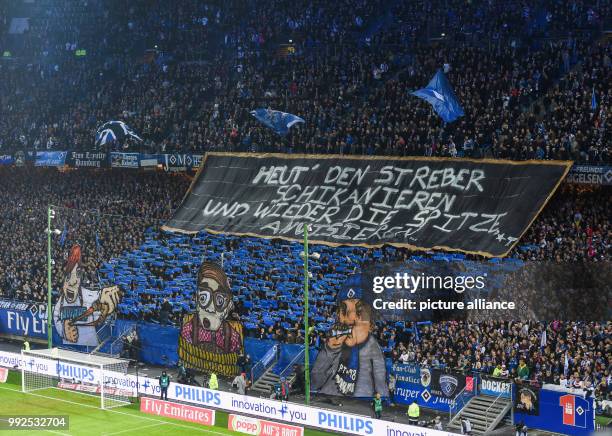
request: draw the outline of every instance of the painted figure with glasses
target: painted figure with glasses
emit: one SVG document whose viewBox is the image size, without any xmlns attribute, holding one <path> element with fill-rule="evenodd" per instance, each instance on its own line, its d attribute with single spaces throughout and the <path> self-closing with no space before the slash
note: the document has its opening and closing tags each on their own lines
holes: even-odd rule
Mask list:
<svg viewBox="0 0 612 436">
<path fill-rule="evenodd" d="M 197 279 L 196 306 L 194 312 L 185 316 L 180 332 L 178 349 L 179 359 L 185 367 L 208 373 L 212 372 L 227 376 L 239 374 L 238 358 L 243 350 L 243 326 L 239 321 L 232 318 L 234 307 L 231 290 L 228 278 L 223 270 L 219 265 L 209 262 L 204 262 L 199 269 Z"/>
</svg>

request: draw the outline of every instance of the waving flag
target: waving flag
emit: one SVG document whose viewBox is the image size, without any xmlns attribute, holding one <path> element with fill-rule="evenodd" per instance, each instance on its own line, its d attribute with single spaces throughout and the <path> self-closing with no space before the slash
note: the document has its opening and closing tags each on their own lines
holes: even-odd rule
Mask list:
<svg viewBox="0 0 612 436">
<path fill-rule="evenodd" d="M 438 70 L 426 87 L 410 93 L 429 102 L 438 115 L 446 122 L 451 122 L 464 115 L 464 112 L 451 86 L 442 70 Z"/>
<path fill-rule="evenodd" d="M 143 141 L 128 125 L 121 121 L 110 121 L 105 123 L 97 129 L 95 139 L 95 146 L 98 147 L 115 142 L 125 144 L 127 140 L 132 139 L 138 142 L 142 142 Z"/>
<path fill-rule="evenodd" d="M 292 114 L 270 109 L 259 108 L 250 112 L 250 114 L 263 124 L 271 129 L 280 136 L 284 136 L 288 134 L 291 127 L 298 123 L 305 123 L 304 119 Z"/>
<path fill-rule="evenodd" d="M 592 92 L 591 105 L 591 106 L 592 111 L 595 111 L 597 107 L 597 100 L 595 91 L 593 86 Z"/>
</svg>

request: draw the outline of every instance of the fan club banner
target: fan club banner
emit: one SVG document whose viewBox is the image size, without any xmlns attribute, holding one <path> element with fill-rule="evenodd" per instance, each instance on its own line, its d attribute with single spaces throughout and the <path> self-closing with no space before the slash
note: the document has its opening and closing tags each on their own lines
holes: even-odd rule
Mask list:
<svg viewBox="0 0 612 436">
<path fill-rule="evenodd" d="M 110 157 L 111 167 L 116 168 L 131 168 L 135 169 L 139 168 L 140 154 L 138 153 L 114 152 L 110 152 Z"/>
<path fill-rule="evenodd" d="M 517 390 L 514 401 L 514 409 L 516 413 L 522 413 L 522 414 L 538 416 L 539 414 L 540 390 L 538 387 L 517 385 Z"/>
<path fill-rule="evenodd" d="M 575 165 L 574 164 L 566 179 L 567 183 L 598 185 L 612 185 L 612 166 Z"/>
<path fill-rule="evenodd" d="M 163 164 L 164 170 L 169 171 L 186 171 L 199 168 L 202 160 L 202 155 L 182 154 L 163 154 Z"/>
<path fill-rule="evenodd" d="M 447 412 L 455 408 L 457 395 L 464 395 L 469 396 L 474 395 L 474 377 L 452 372 L 446 372 L 436 369 L 422 368 L 415 364 L 393 364 L 392 371 L 396 379 L 395 395 L 394 399 L 397 404 L 410 404 L 415 400 L 419 406 Z"/>
<path fill-rule="evenodd" d="M 170 230 L 194 233 L 205 229 L 212 232 L 302 240 L 305 223 L 310 226 L 309 235 L 311 242 L 332 245 L 378 246 L 388 244 L 423 250 L 435 249 L 459 251 L 493 257 L 506 255 L 537 216 L 569 170 L 571 162 L 547 161 L 515 162 L 511 161 L 425 158 L 354 157 L 235 153 L 208 153 L 205 158 L 183 204 L 165 227 Z"/>
<path fill-rule="evenodd" d="M 507 379 L 503 379 L 482 374 L 480 377 L 480 388 L 479 390 L 480 394 L 492 396 L 496 397 L 500 396 L 504 398 L 510 398 L 511 396 L 513 383 L 512 383 Z"/>
<path fill-rule="evenodd" d="M 68 153 L 65 151 L 56 151 L 44 152 L 40 151 L 36 153 L 35 166 L 64 166 L 66 163 L 66 158 Z"/>
<path fill-rule="evenodd" d="M 66 160 L 66 164 L 72 167 L 81 168 L 81 167 L 90 168 L 100 168 L 108 166 L 108 154 L 105 152 L 79 152 L 71 151 L 73 152 L 68 152 L 68 156 Z"/>
</svg>

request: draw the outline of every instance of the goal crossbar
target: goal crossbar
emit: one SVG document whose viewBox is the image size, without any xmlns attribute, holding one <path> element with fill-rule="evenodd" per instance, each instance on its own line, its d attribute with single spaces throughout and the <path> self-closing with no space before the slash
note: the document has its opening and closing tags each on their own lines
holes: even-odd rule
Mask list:
<svg viewBox="0 0 612 436">
<path fill-rule="evenodd" d="M 52 388 L 57 389 L 70 390 L 100 398 L 100 408 L 105 409 L 130 404 L 130 392 L 116 387 L 109 381 L 118 376 L 126 374 L 129 363 L 128 360 L 84 353 L 65 349 L 53 348 L 51 349 L 22 351 L 23 362 L 22 369 L 22 392 L 28 392 Z"/>
</svg>

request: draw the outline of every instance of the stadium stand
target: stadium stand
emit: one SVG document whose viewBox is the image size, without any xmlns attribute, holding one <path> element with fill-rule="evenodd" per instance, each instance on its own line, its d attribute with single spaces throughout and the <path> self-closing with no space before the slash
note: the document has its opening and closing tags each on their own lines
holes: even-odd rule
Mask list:
<svg viewBox="0 0 612 436">
<path fill-rule="evenodd" d="M 125 119 L 146 141 L 138 149 L 148 152 L 260 151 L 527 159 L 572 159 L 586 163 L 610 163 L 611 75 L 610 41 L 600 34 L 610 15 L 610 2 L 498 1 L 447 2 L 319 1 L 245 1 L 201 2 L 133 1 L 126 11 L 119 0 L 49 1 L 0 6 L 0 52 L 10 52 L 0 64 L 0 152 L 35 150 L 91 150 L 95 128 L 109 119 Z M 82 244 L 89 280 L 118 282 L 125 294 L 118 315 L 126 319 L 176 325 L 193 306 L 194 275 L 202 257 L 224 263 L 248 336 L 290 343 L 303 343 L 299 243 L 200 233 L 193 238 L 162 232 L 159 227 L 178 206 L 190 180 L 187 176 L 156 172 L 78 171 L 0 167 L 0 296 L 23 301 L 46 301 L 45 212 L 49 203 L 62 207 L 64 230 L 60 245 Z M 611 398 L 612 322 L 511 323 L 499 321 L 484 323 L 439 322 L 423 328 L 418 345 L 401 326 L 379 323 L 374 333 L 389 358 L 399 361 L 493 373 L 499 364 L 504 377 L 516 377 L 521 358 L 529 366 L 527 379 L 594 389 L 600 398 Z M 510 256 L 528 261 L 611 261 L 610 192 L 608 188 L 565 187 L 558 192 Z M 347 276 L 371 262 L 405 260 L 417 254 L 403 248 L 336 248 L 313 246 L 320 258 L 312 261 L 314 346 L 333 320 L 336 291 Z M 408 93 L 425 84 L 442 65 L 468 115 L 447 126 L 425 104 Z M 248 114 L 253 107 L 275 107 L 301 116 L 307 121 L 283 140 L 262 127 Z M 8 16 L 31 16 L 24 34 L 11 34 Z M 562 379 L 564 356 L 568 355 L 570 379 Z M 550 340 L 543 350 L 538 340 L 544 327 Z M 54 286 L 60 286 L 61 267 L 54 265 Z M 171 313 L 161 314 L 164 302 L 171 304 Z M 114 149 L 129 150 L 130 144 L 113 144 Z"/>
<path fill-rule="evenodd" d="M 174 151 L 238 150 L 399 155 L 479 156 L 490 155 L 520 159 L 572 158 L 587 162 L 609 161 L 609 89 L 610 71 L 609 42 L 597 39 L 608 10 L 605 2 L 564 8 L 546 3 L 513 8 L 500 2 L 476 2 L 466 10 L 457 2 L 443 7 L 418 1 L 412 6 L 380 7 L 374 2 L 302 5 L 281 1 L 262 9 L 254 2 L 231 2 L 215 8 L 192 2 L 148 8 L 136 1 L 123 16 L 109 2 L 39 2 L 29 30 L 19 44 L 8 44 L 17 59 L 1 65 L 8 79 L 2 82 L 2 149 L 57 149 L 66 143 L 77 149 L 91 147 L 91 132 L 106 119 L 123 118 L 144 137 L 147 149 Z M 446 127 L 425 105 L 408 93 L 423 84 L 443 64 L 469 115 Z M 257 106 L 278 107 L 306 118 L 306 125 L 284 141 L 256 124 L 248 111 Z M 434 23 L 448 36 L 422 40 L 422 35 L 431 34 Z M 100 41 L 94 24 L 113 22 Z M 290 44 L 293 54 L 279 55 L 278 47 Z M 46 37 L 45 28 L 71 28 Z M 573 119 L 558 113 L 561 102 L 565 111 L 572 107 Z M 78 47 L 90 48 L 86 56 L 75 57 Z M 591 110 L 591 94 L 594 88 L 599 104 Z M 33 56 L 41 56 L 46 62 L 27 62 Z M 253 17 L 246 23 L 234 17 Z M 35 93 L 24 93 L 34 83 Z M 562 23 L 574 22 L 571 31 Z M 223 34 L 222 41 L 209 42 Z"/>
</svg>

